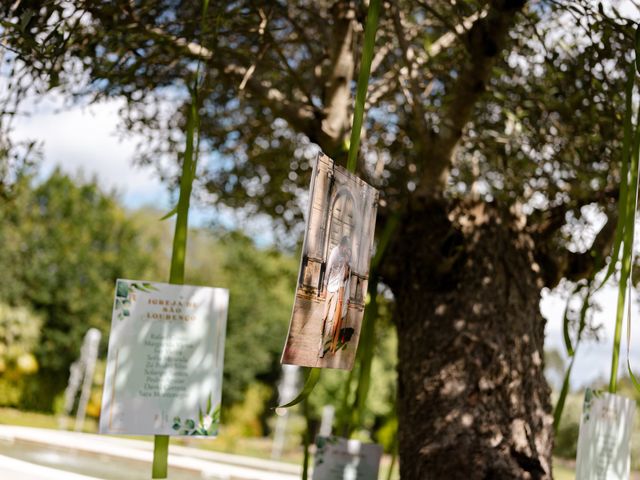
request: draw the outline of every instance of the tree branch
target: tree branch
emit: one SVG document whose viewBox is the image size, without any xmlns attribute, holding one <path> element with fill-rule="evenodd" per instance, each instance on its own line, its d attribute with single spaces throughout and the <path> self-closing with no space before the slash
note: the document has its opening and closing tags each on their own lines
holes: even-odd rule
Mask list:
<svg viewBox="0 0 640 480">
<path fill-rule="evenodd" d="M 556 286 L 563 277 L 573 281 L 590 278 L 598 271 L 603 268 L 606 262 L 606 257 L 610 254 L 618 219 L 616 204 L 618 193 L 616 189 L 608 189 L 601 192 L 594 192 L 595 195 L 582 198 L 573 203 L 571 209 L 578 209 L 584 206 L 595 203 L 605 206 L 605 213 L 607 217 L 607 222 L 596 236 L 592 245 L 586 252 L 572 252 L 563 247 L 559 247 L 560 242 L 555 239 L 559 231 L 566 223 L 566 213 L 570 210 L 567 205 L 559 205 L 543 212 L 537 222 L 534 217 L 529 219 L 532 227 L 528 229 L 534 240 L 536 247 L 535 255 L 536 261 L 540 264 L 545 286 L 552 288 Z"/>
<path fill-rule="evenodd" d="M 583 253 L 576 253 L 567 251 L 566 255 L 567 259 L 566 264 L 566 268 L 563 276 L 569 280 L 574 282 L 582 279 L 592 278 L 599 270 L 603 268 L 606 262 L 606 257 L 610 255 L 616 229 L 618 219 L 616 210 L 612 209 L 607 216 L 607 221 L 595 238 L 592 247 L 587 251 Z"/>
<path fill-rule="evenodd" d="M 269 18 L 260 7 L 258 10 L 261 20 L 258 30 L 260 36 L 260 40 L 261 46 L 257 56 L 251 65 L 247 70 L 239 86 L 239 91 L 245 90 L 244 89 L 248 80 L 253 74 L 257 68 L 257 64 L 261 59 L 265 53 L 269 45 L 269 42 L 265 40 L 265 34 L 268 23 Z"/>
<path fill-rule="evenodd" d="M 377 103 L 380 99 L 394 88 L 398 82 L 399 72 L 395 69 L 386 72 L 381 78 L 377 79 L 369 84 L 365 107 L 367 110 Z"/>
<path fill-rule="evenodd" d="M 617 224 L 617 212 L 615 208 L 610 208 L 607 212 L 607 221 L 595 238 L 593 244 L 587 251 L 580 253 L 559 248 L 554 241 L 536 242 L 535 258 L 540 267 L 544 285 L 549 288 L 554 288 L 564 278 L 574 282 L 592 277 L 605 266 L 607 257 L 611 252 Z"/>
<path fill-rule="evenodd" d="M 402 19 L 402 15 L 396 4 L 392 8 L 393 24 L 398 41 L 403 53 L 405 68 L 401 70 L 401 74 L 406 68 L 406 75 L 402 75 L 404 76 L 409 87 L 407 92 L 404 93 L 411 108 L 416 125 L 416 129 L 419 133 L 420 138 L 424 138 L 427 132 L 426 119 L 421 97 L 421 90 L 418 78 L 417 65 L 415 61 L 416 57 L 414 50 L 405 35 L 405 30 Z"/>
<path fill-rule="evenodd" d="M 292 102 L 283 92 L 272 86 L 270 82 L 266 81 L 260 80 L 253 76 L 249 76 L 244 87 L 246 91 L 255 96 L 273 111 L 273 113 L 282 118 L 295 125 L 311 137 L 318 127 L 317 118 L 317 113 L 313 107 L 304 102 Z M 233 76 L 240 80 L 244 78 L 247 74 L 247 70 L 245 67 L 230 63 L 222 69 L 226 75 Z"/>
<path fill-rule="evenodd" d="M 310 104 L 308 95 L 304 94 L 302 99 L 292 99 L 278 89 L 269 81 L 261 80 L 254 75 L 255 65 L 248 68 L 238 64 L 229 62 L 202 45 L 171 35 L 157 27 L 149 30 L 158 40 L 170 42 L 175 46 L 179 47 L 192 58 L 204 60 L 208 65 L 219 69 L 231 78 L 235 78 L 248 94 L 253 95 L 276 115 L 281 117 L 322 147 L 328 155 L 334 156 L 340 148 L 350 125 L 349 111 L 351 104 L 351 94 L 350 87 L 353 77 L 355 61 L 353 51 L 356 12 L 352 2 L 337 2 L 332 9 L 334 20 L 334 49 L 331 56 L 331 70 L 327 76 L 322 112 Z"/>
<path fill-rule="evenodd" d="M 421 196 L 439 196 L 445 188 L 452 158 L 463 131 L 470 118 L 476 103 L 484 92 L 490 77 L 494 63 L 508 41 L 508 31 L 515 21 L 516 15 L 523 7 L 527 0 L 492 0 L 486 17 L 476 19 L 467 35 L 467 61 L 463 63 L 450 90 L 447 101 L 444 105 L 438 132 L 432 132 L 427 139 L 424 162 L 425 166 L 416 195 Z"/>
<path fill-rule="evenodd" d="M 331 12 L 334 18 L 332 39 L 334 48 L 331 54 L 331 68 L 327 77 L 323 98 L 323 106 L 322 133 L 326 138 L 325 145 L 322 145 L 328 155 L 334 158 L 338 153 L 350 129 L 351 88 L 355 68 L 354 43 L 356 19 L 356 11 L 354 3 L 350 1 L 341 1 L 334 4 Z"/>
<path fill-rule="evenodd" d="M 587 205 L 596 203 L 601 205 L 605 205 L 611 203 L 615 203 L 618 197 L 618 190 L 613 188 L 607 188 L 600 191 L 595 191 L 588 195 L 580 195 L 576 192 L 572 190 L 566 192 L 574 199 L 570 205 L 563 203 L 541 211 L 537 211 L 530 215 L 528 222 L 530 226 L 527 229 L 537 242 L 546 242 L 560 230 L 566 223 L 565 217 L 568 211 L 573 210 L 577 210 Z"/>
<path fill-rule="evenodd" d="M 203 60 L 211 67 L 218 68 L 231 78 L 235 78 L 244 91 L 254 96 L 277 116 L 282 118 L 309 136 L 311 140 L 323 146 L 327 143 L 326 137 L 322 131 L 320 122 L 321 114 L 318 110 L 308 103 L 308 98 L 304 98 L 297 101 L 291 99 L 268 81 L 258 79 L 250 69 L 241 65 L 223 60 L 205 46 L 172 35 L 156 27 L 148 30 L 157 40 L 167 42 L 182 49 L 184 53 L 195 59 Z"/>
<path fill-rule="evenodd" d="M 173 35 L 166 32 L 162 29 L 158 27 L 154 27 L 147 30 L 151 35 L 157 39 L 170 42 L 175 46 L 181 47 L 189 56 L 195 59 L 199 59 L 205 61 L 212 59 L 214 55 L 212 51 L 206 47 L 195 42 L 191 42 L 185 39 Z"/>
<path fill-rule="evenodd" d="M 485 11 L 481 11 L 464 19 L 461 23 L 457 25 L 450 31 L 440 37 L 430 45 L 426 52 L 428 58 L 431 59 L 439 55 L 444 50 L 449 47 L 459 38 L 470 29 L 477 20 L 485 17 L 487 12 Z"/>
</svg>

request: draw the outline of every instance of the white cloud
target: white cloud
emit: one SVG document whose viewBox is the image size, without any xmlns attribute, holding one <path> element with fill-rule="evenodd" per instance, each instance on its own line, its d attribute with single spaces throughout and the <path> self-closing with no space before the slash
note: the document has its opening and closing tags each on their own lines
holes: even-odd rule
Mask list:
<svg viewBox="0 0 640 480">
<path fill-rule="evenodd" d="M 131 136 L 123 137 L 117 133 L 117 127 L 120 121 L 118 110 L 122 103 L 118 101 L 109 101 L 87 106 L 77 106 L 62 108 L 62 99 L 50 94 L 45 100 L 36 104 L 30 103 L 25 108 L 26 112 L 16 118 L 13 135 L 15 139 L 30 139 L 43 142 L 43 174 L 47 174 L 57 167 L 72 175 L 80 174 L 87 178 L 95 177 L 102 188 L 109 191 L 116 190 L 126 206 L 134 208 L 147 204 L 165 208 L 170 204 L 166 189 L 156 176 L 153 167 L 135 167 L 133 163 L 136 144 L 141 139 Z"/>
</svg>

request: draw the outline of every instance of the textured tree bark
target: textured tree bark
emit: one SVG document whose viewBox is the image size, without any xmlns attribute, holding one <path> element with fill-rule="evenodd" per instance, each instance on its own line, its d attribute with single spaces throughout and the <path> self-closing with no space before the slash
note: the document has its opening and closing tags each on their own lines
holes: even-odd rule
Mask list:
<svg viewBox="0 0 640 480">
<path fill-rule="evenodd" d="M 552 421 L 549 390 L 543 375 L 544 320 L 539 311 L 541 281 L 533 257 L 533 241 L 522 230 L 522 222 L 494 206 L 482 203 L 453 205 L 443 201 L 424 201 L 412 205 L 391 248 L 387 264 L 395 266 L 385 278 L 395 294 L 399 349 L 399 375 L 398 398 L 400 460 L 402 480 L 433 479 L 551 479 Z"/>
</svg>

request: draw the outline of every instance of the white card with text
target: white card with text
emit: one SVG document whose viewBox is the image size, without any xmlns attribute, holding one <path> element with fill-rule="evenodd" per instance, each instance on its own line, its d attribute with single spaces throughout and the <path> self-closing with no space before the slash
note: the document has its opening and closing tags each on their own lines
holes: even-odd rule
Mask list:
<svg viewBox="0 0 640 480">
<path fill-rule="evenodd" d="M 348 439 L 332 436 L 328 437 L 318 436 L 316 440 L 316 450 L 313 473 L 313 480 L 333 480 L 337 479 L 354 480 L 377 480 L 382 452 L 381 445 L 364 443 L 358 440 Z"/>
<path fill-rule="evenodd" d="M 228 304 L 228 290 L 224 289 L 118 279 L 116 286 L 100 421 L 100 433 L 116 434 L 213 436 L 217 434 L 219 424 L 224 347 Z"/>
<path fill-rule="evenodd" d="M 635 412 L 635 401 L 625 397 L 608 393 L 602 393 L 587 388 L 585 396 L 579 434 L 576 467 L 576 478 L 582 480 L 628 480 L 630 468 L 630 440 Z"/>
</svg>

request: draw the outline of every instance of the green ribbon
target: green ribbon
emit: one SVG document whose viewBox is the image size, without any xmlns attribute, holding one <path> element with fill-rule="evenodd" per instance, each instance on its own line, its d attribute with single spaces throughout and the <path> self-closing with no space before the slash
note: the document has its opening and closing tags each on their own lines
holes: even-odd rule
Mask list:
<svg viewBox="0 0 640 480">
<path fill-rule="evenodd" d="M 154 450 L 153 454 L 152 477 L 154 479 L 167 479 L 167 466 L 169 442 L 169 435 L 154 435 Z"/>
<path fill-rule="evenodd" d="M 364 107 L 366 96 L 373 55 L 373 51 L 381 4 L 380 0 L 372 0 L 369 5 L 365 29 L 363 50 L 360 70 L 358 79 L 352 131 L 347 163 L 347 170 L 355 174 L 357 156 L 360 140 L 360 134 L 363 121 Z M 280 407 L 284 408 L 291 407 L 305 400 L 318 382 L 320 377 L 320 368 L 311 368 L 302 391 L 294 400 Z"/>
<path fill-rule="evenodd" d="M 354 110 L 354 116 L 347 162 L 347 168 L 349 172 L 355 173 L 364 113 L 364 107 L 368 86 L 376 34 L 381 6 L 381 0 L 371 0 L 368 10 L 364 36 L 364 42 L 361 62 L 357 85 L 356 98 Z M 289 407 L 304 401 L 303 407 L 308 417 L 307 399 L 319 380 L 321 369 L 317 368 L 311 368 L 302 391 L 294 400 L 283 407 Z M 302 479 L 307 480 L 308 473 L 309 445 L 309 424 L 307 421 L 307 428 L 304 452 L 303 472 Z"/>
<path fill-rule="evenodd" d="M 364 36 L 364 42 L 359 74 L 358 78 L 353 123 L 350 140 L 347 164 L 347 170 L 351 172 L 355 172 L 360 141 L 361 129 L 363 121 L 365 102 L 368 86 L 376 34 L 381 6 L 381 0 L 371 0 L 369 5 Z"/>
<path fill-rule="evenodd" d="M 609 389 L 610 394 L 616 392 L 623 318 L 625 314 L 625 304 L 629 293 L 629 300 L 627 342 L 627 366 L 633 382 L 636 384 L 636 380 L 630 367 L 629 356 L 630 330 L 630 293 L 626 290 L 631 288 L 632 284 L 631 278 L 632 274 L 633 248 L 635 233 L 635 220 L 637 205 L 640 151 L 640 110 L 638 108 L 635 129 L 630 123 L 633 106 L 631 100 L 636 74 L 636 65 L 632 64 L 629 73 L 629 81 L 627 85 L 627 111 L 625 117 L 622 166 L 621 171 L 618 223 L 611 262 L 606 278 L 610 276 L 611 268 L 615 269 L 615 265 L 618 259 L 618 253 L 621 249 L 621 265 L 615 328 Z M 636 49 L 636 57 L 640 57 L 640 49 Z"/>
<path fill-rule="evenodd" d="M 184 284 L 186 252 L 188 229 L 188 216 L 193 182 L 195 177 L 198 158 L 199 134 L 200 123 L 198 108 L 199 103 L 198 90 L 200 79 L 200 62 L 198 62 L 192 85 L 189 89 L 191 100 L 188 111 L 186 131 L 186 142 L 181 174 L 179 198 L 178 203 L 175 208 L 161 219 L 162 220 L 177 214 L 174 233 L 169 281 L 172 284 Z M 153 456 L 152 473 L 152 479 L 167 479 L 169 439 L 169 435 L 155 435 Z M 203 0 L 201 14 L 201 31 L 206 32 L 206 16 L 209 5 L 209 0 Z"/>
<path fill-rule="evenodd" d="M 190 199 L 197 161 L 194 151 L 194 139 L 197 128 L 197 111 L 195 91 L 192 96 L 192 102 L 189 112 L 186 135 L 186 145 L 182 168 L 179 199 L 176 209 L 177 215 L 174 234 L 169 283 L 174 284 L 184 284 L 186 249 L 188 230 L 188 215 L 190 203 Z M 155 435 L 154 440 L 154 450 L 152 472 L 152 479 L 167 479 L 167 466 L 169 439 L 169 435 Z"/>
</svg>

